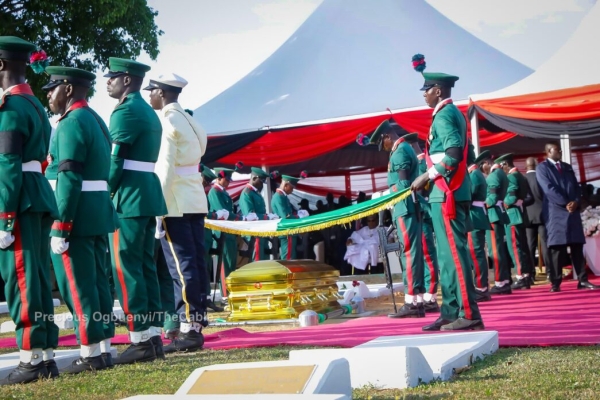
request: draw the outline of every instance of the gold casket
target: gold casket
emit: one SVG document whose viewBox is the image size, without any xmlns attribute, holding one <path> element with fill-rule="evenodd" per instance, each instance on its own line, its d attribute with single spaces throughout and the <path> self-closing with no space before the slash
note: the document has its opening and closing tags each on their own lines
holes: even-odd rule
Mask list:
<svg viewBox="0 0 600 400">
<path fill-rule="evenodd" d="M 227 288 L 229 292 L 227 311 L 230 311 L 228 321 L 240 321 L 296 318 L 303 311 L 308 309 L 320 313 L 324 313 L 341 308 L 337 300 L 343 297 L 338 294 L 337 282 L 339 278 L 339 271 L 326 264 L 311 260 L 280 260 L 272 261 L 268 260 L 250 263 L 233 272 L 226 278 Z"/>
</svg>

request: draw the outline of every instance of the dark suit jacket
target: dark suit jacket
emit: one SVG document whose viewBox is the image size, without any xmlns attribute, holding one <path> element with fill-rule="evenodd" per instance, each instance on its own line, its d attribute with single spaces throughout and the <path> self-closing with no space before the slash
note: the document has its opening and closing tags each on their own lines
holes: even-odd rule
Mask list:
<svg viewBox="0 0 600 400">
<path fill-rule="evenodd" d="M 536 173 L 535 171 L 531 172 L 527 171 L 524 175 L 528 183 L 530 189 L 528 194 L 524 201 L 524 202 L 529 220 L 529 226 L 542 224 L 542 211 L 544 195 L 542 190 L 537 181 Z"/>
<path fill-rule="evenodd" d="M 538 165 L 537 170 L 537 180 L 544 194 L 542 213 L 542 219 L 546 226 L 547 238 L 547 246 L 573 244 L 578 243 L 585 244 L 585 239 L 580 212 L 579 210 L 572 213 L 567 212 L 566 206 L 569 202 L 574 201 L 581 202 L 581 193 L 579 185 L 570 164 L 561 162 L 562 172 L 558 172 L 556 167 L 547 160 Z"/>
</svg>

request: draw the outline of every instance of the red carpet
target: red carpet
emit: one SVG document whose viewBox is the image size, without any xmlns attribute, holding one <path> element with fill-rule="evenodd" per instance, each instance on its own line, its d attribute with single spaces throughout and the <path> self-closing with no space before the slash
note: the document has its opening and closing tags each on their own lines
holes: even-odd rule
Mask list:
<svg viewBox="0 0 600 400">
<path fill-rule="evenodd" d="M 560 293 L 549 293 L 549 285 L 536 285 L 530 290 L 515 291 L 513 295 L 494 297 L 493 301 L 480 304 L 481 313 L 487 330 L 499 331 L 500 346 L 522 346 L 600 345 L 600 315 L 598 307 L 600 303 L 600 291 L 577 290 L 575 281 L 569 281 L 562 284 Z M 436 320 L 437 315 L 419 319 L 395 320 L 384 316 L 355 319 L 345 322 L 291 330 L 253 333 L 237 328 L 206 335 L 205 348 L 220 349 L 285 345 L 326 346 L 353 347 L 381 336 L 423 334 L 421 327 Z M 74 334 L 60 337 L 59 346 L 77 346 Z M 0 339 L 0 347 L 16 347 L 14 338 Z M 115 345 L 129 343 L 127 335 L 119 335 L 112 340 Z M 596 278 L 592 282 L 600 285 L 600 279 Z"/>
</svg>

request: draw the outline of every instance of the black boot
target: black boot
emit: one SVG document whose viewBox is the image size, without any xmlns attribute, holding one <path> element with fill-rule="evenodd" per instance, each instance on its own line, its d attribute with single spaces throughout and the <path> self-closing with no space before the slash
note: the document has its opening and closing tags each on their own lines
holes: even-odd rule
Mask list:
<svg viewBox="0 0 600 400">
<path fill-rule="evenodd" d="M 223 312 L 224 310 L 224 308 L 217 305 L 210 299 L 209 298 L 206 302 L 206 306 L 208 310 L 209 309 L 215 312 Z"/>
<path fill-rule="evenodd" d="M 112 355 L 110 352 L 106 352 L 108 353 L 102 353 L 101 355 L 107 368 L 113 368 L 114 366 Z"/>
<path fill-rule="evenodd" d="M 41 362 L 36 365 L 29 363 L 20 362 L 18 366 L 6 377 L 0 381 L 0 385 L 7 385 L 24 383 L 28 383 L 36 381 L 41 378 L 48 378 L 48 372 L 44 363 L 45 362 Z"/>
<path fill-rule="evenodd" d="M 438 304 L 435 300 L 431 300 L 433 301 L 426 301 L 422 304 L 424 304 L 424 308 L 426 313 L 435 313 L 440 312 L 440 308 Z"/>
<path fill-rule="evenodd" d="M 420 318 L 425 317 L 425 309 L 422 302 L 415 304 L 404 304 L 396 314 L 388 314 L 388 318 Z"/>
<path fill-rule="evenodd" d="M 178 328 L 176 329 L 165 330 L 165 338 L 168 339 L 172 340 L 178 337 L 180 333 L 180 331 Z"/>
<path fill-rule="evenodd" d="M 43 361 L 45 365 L 49 375 L 48 377 L 53 379 L 59 376 L 59 371 L 56 363 L 54 359 Z"/>
<path fill-rule="evenodd" d="M 72 363 L 61 371 L 64 374 L 76 374 L 81 373 L 86 371 L 90 371 L 94 372 L 100 370 L 105 369 L 106 365 L 102 356 L 102 355 L 92 357 L 80 357 L 72 362 Z"/>
<path fill-rule="evenodd" d="M 490 289 L 490 294 L 495 295 L 512 294 L 512 290 L 510 284 L 506 284 L 503 286 L 495 286 Z"/>
<path fill-rule="evenodd" d="M 449 324 L 453 322 L 452 320 L 448 320 L 441 317 L 431 324 L 422 327 L 423 332 L 424 331 L 439 331 L 442 325 L 443 326 Z"/>
<path fill-rule="evenodd" d="M 186 333 L 181 333 L 178 338 L 174 339 L 170 344 L 164 347 L 164 353 L 168 354 L 176 352 L 191 352 L 196 351 L 202 349 L 204 342 L 204 338 L 202 333 L 192 329 Z"/>
<path fill-rule="evenodd" d="M 157 359 L 161 360 L 165 360 L 165 355 L 163 347 L 163 342 L 161 336 L 152 336 L 150 340 L 154 346 L 155 351 Z"/>
<path fill-rule="evenodd" d="M 156 360 L 156 355 L 155 348 L 152 341 L 150 339 L 145 341 L 137 343 L 132 343 L 117 359 L 113 364 L 130 364 L 140 362 L 148 362 Z"/>
<path fill-rule="evenodd" d="M 481 319 L 471 320 L 463 318 L 458 318 L 457 320 L 448 324 L 441 326 L 440 330 L 443 331 L 469 330 L 484 330 L 484 325 Z"/>
<path fill-rule="evenodd" d="M 516 281 L 511 287 L 512 290 L 529 289 L 530 289 L 531 285 L 531 282 L 529 277 L 524 277 Z"/>
<path fill-rule="evenodd" d="M 476 290 L 476 293 L 475 300 L 477 303 L 491 301 L 492 299 L 491 294 L 490 296 L 490 291 L 489 289 L 485 291 Z"/>
</svg>

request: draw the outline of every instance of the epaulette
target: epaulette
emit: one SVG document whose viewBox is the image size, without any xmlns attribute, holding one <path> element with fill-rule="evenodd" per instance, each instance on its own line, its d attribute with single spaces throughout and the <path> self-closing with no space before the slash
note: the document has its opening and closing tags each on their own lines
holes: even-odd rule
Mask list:
<svg viewBox="0 0 600 400">
<path fill-rule="evenodd" d="M 10 96 L 11 93 L 10 92 L 6 92 L 5 95 L 4 93 L 0 99 L 0 109 L 5 105 L 5 101 L 8 96 Z"/>
</svg>

